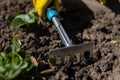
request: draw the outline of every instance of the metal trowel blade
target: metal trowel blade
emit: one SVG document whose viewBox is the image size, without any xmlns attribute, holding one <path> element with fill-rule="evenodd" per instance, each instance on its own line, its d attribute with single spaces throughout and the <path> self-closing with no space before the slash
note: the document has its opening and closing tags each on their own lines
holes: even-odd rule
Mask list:
<svg viewBox="0 0 120 80">
<path fill-rule="evenodd" d="M 59 57 L 65 59 L 66 55 L 68 57 L 72 57 L 76 55 L 77 54 L 79 54 L 80 58 L 86 57 L 84 56 L 87 55 L 91 58 L 93 55 L 93 42 L 87 42 L 85 43 L 80 44 L 76 45 L 72 45 L 74 46 L 60 48 L 51 50 L 48 54 L 49 54 L 49 57 L 53 57 L 54 56 Z"/>
</svg>

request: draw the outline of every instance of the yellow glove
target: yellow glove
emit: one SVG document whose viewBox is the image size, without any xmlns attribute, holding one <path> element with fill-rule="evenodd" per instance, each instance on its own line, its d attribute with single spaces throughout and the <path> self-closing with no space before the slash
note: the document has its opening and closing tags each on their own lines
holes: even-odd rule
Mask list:
<svg viewBox="0 0 120 80">
<path fill-rule="evenodd" d="M 101 4 L 104 4 L 102 5 L 106 4 L 106 0 L 99 0 Z"/>
<path fill-rule="evenodd" d="M 54 4 L 53 5 L 59 13 L 60 8 L 59 10 L 59 4 L 58 0 L 33 0 L 33 3 L 37 12 L 40 17 L 44 19 L 45 17 L 46 19 L 46 11 L 48 6 L 53 2 Z"/>
</svg>

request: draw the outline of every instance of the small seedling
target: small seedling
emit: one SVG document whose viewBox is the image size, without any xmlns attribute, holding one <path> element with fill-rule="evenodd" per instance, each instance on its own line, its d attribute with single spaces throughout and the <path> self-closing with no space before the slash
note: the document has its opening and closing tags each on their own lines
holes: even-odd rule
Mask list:
<svg viewBox="0 0 120 80">
<path fill-rule="evenodd" d="M 4 52 L 0 52 L 0 80 L 11 80 L 15 78 L 21 73 L 27 72 L 31 70 L 32 69 L 34 65 L 30 58 L 26 57 L 23 58 L 20 54 L 21 50 L 23 53 L 23 49 L 22 51 L 20 47 L 21 45 L 21 43 L 19 39 L 18 40 L 18 36 L 15 36 L 13 39 L 13 43 L 12 44 L 9 48 L 9 53 Z"/>
<path fill-rule="evenodd" d="M 35 10 L 36 9 L 33 9 L 28 12 L 30 13 L 25 14 L 21 14 L 17 15 L 13 20 L 12 18 L 11 25 L 13 28 L 18 28 L 24 25 L 28 25 L 34 23 L 35 23 L 36 20 L 38 16 Z"/>
</svg>

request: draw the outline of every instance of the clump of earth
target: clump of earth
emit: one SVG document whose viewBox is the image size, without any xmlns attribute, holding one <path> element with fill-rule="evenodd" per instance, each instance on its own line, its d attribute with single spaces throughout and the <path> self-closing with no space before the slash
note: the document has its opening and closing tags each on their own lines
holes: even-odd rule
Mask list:
<svg viewBox="0 0 120 80">
<path fill-rule="evenodd" d="M 56 72 L 54 74 L 50 74 L 50 79 L 53 80 L 119 80 L 120 76 L 120 1 L 115 0 L 117 1 L 117 3 L 111 2 L 107 4 L 101 6 L 106 6 L 109 10 L 107 11 L 103 10 L 93 11 L 88 8 L 82 7 L 81 7 L 77 9 L 65 9 L 63 6 L 63 9 L 60 14 L 60 20 L 64 27 L 64 28 L 72 40 L 74 44 L 81 44 L 85 42 L 93 41 L 93 48 L 94 58 L 88 61 L 83 64 L 79 63 L 75 65 L 71 63 L 65 64 L 67 65 L 62 65 L 60 69 Z M 10 26 L 10 22 L 4 18 L 8 15 L 15 15 L 18 13 L 26 13 L 31 9 L 33 8 L 33 4 L 32 4 L 31 0 L 22 0 L 18 1 L 14 0 L 0 0 L 0 51 L 5 51 L 10 44 L 12 43 L 12 39 L 15 34 L 17 34 L 24 33 L 24 34 L 20 39 L 22 43 L 22 49 L 24 49 L 29 55 L 34 56 L 38 63 L 41 63 L 41 61 L 45 63 L 45 58 L 47 58 L 43 55 L 49 51 L 49 50 L 57 48 L 60 48 L 64 46 L 55 27 L 52 23 L 48 22 L 46 22 L 40 26 L 34 26 L 34 30 L 30 30 L 26 27 L 25 26 L 21 28 L 15 29 Z M 37 68 L 39 69 L 34 71 L 34 75 L 33 73 L 29 74 L 36 80 L 40 80 L 41 75 L 40 74 L 41 68 Z"/>
</svg>

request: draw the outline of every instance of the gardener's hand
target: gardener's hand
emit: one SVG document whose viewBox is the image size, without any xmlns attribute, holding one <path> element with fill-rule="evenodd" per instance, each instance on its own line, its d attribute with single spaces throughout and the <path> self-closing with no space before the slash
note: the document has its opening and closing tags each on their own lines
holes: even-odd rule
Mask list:
<svg viewBox="0 0 120 80">
<path fill-rule="evenodd" d="M 45 19 L 46 17 L 46 11 L 48 7 L 52 2 L 53 4 L 53 5 L 59 13 L 59 4 L 58 0 L 33 0 L 33 3 L 38 14 L 42 19 Z"/>
<path fill-rule="evenodd" d="M 106 4 L 106 0 L 99 0 L 101 4 L 104 4 L 102 5 Z"/>
</svg>

